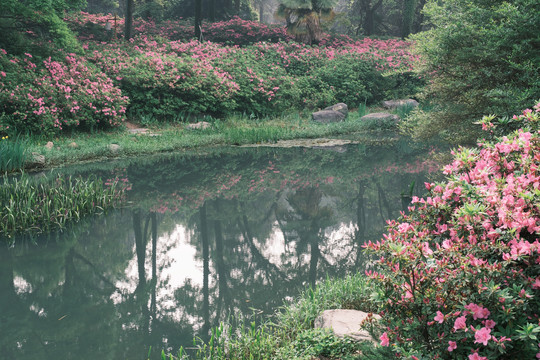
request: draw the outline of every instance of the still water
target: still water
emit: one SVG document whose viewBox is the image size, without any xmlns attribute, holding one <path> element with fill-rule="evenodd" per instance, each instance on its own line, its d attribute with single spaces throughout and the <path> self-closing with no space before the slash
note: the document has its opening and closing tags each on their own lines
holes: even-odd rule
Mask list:
<svg viewBox="0 0 540 360">
<path fill-rule="evenodd" d="M 0 358 L 12 359 L 145 359 L 149 348 L 176 352 L 180 346 L 191 347 L 194 336 L 206 339 L 209 329 L 232 314 L 269 315 L 307 286 L 327 277 L 341 276 L 354 271 L 362 271 L 366 265 L 361 246 L 368 239 L 380 239 L 386 219 L 396 218 L 407 205 L 407 196 L 421 194 L 424 183 L 437 173 L 439 165 L 428 159 L 426 148 L 415 149 L 398 140 L 391 145 L 378 146 L 356 145 L 314 149 L 247 148 L 212 150 L 205 154 L 170 155 L 87 165 L 63 170 L 72 174 L 97 174 L 105 181 L 116 177 L 129 189 L 126 207 L 80 222 L 63 233 L 44 236 L 34 241 L 20 239 L 8 246 L 3 240 L 0 255 Z"/>
</svg>

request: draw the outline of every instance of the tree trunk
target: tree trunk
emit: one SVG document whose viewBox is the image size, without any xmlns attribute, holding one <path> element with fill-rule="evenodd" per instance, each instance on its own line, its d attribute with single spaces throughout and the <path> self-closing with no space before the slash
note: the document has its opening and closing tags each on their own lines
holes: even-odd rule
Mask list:
<svg viewBox="0 0 540 360">
<path fill-rule="evenodd" d="M 125 39 L 127 40 L 131 39 L 132 35 L 133 21 L 134 1 L 135 0 L 127 0 L 126 10 L 125 21 Z"/>
<path fill-rule="evenodd" d="M 401 36 L 403 40 L 404 39 L 409 36 L 411 32 L 414 19 L 417 2 L 416 0 L 404 0 L 402 18 Z"/>
<path fill-rule="evenodd" d="M 215 22 L 216 18 L 215 16 L 216 10 L 216 0 L 210 0 L 209 3 L 209 18 L 211 22 Z"/>
<path fill-rule="evenodd" d="M 195 35 L 196 39 L 201 41 L 202 39 L 202 34 L 201 30 L 202 20 L 201 16 L 202 10 L 202 0 L 195 0 L 195 20 L 194 18 Z"/>
</svg>

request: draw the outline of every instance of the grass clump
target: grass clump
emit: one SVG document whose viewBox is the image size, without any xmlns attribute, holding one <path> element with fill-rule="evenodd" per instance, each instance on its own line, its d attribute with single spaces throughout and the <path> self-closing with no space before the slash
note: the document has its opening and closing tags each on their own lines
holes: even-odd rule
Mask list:
<svg viewBox="0 0 540 360">
<path fill-rule="evenodd" d="M 16 171 L 23 168 L 26 161 L 26 142 L 17 137 L 13 140 L 6 136 L 0 137 L 0 172 L 4 173 Z"/>
<path fill-rule="evenodd" d="M 388 349 L 377 346 L 370 342 L 357 343 L 348 338 L 339 338 L 327 330 L 314 328 L 314 320 L 326 309 L 355 309 L 367 312 L 373 312 L 377 310 L 369 299 L 380 296 L 362 272 L 340 279 L 328 279 L 316 287 L 305 290 L 296 301 L 285 305 L 269 319 L 258 325 L 253 321 L 248 322 L 240 320 L 231 320 L 213 329 L 210 339 L 205 342 L 199 340 L 198 351 L 195 359 L 283 359 L 310 360 L 315 358 L 326 359 L 386 359 L 392 356 Z M 372 324 L 368 330 L 376 337 L 380 334 L 377 324 Z"/>
<path fill-rule="evenodd" d="M 35 180 L 24 173 L 20 178 L 10 179 L 6 176 L 3 177 L 3 183 L 0 189 L 0 235 L 9 238 L 18 234 L 25 234 L 32 235 L 64 229 L 69 222 L 79 220 L 86 215 L 101 213 L 107 209 L 120 203 L 124 196 L 126 190 L 117 179 L 112 180 L 105 185 L 100 179 L 92 178 L 85 180 L 81 178 L 66 178 L 59 175 L 52 181 Z"/>
</svg>

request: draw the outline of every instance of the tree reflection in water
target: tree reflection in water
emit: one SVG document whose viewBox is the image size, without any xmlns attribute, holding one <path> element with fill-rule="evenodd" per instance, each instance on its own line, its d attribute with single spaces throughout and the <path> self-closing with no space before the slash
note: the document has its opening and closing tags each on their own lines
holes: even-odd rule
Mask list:
<svg viewBox="0 0 540 360">
<path fill-rule="evenodd" d="M 4 246 L 0 252 L 0 352 L 7 358 L 27 359 L 40 358 L 139 358 L 147 353 L 149 348 L 171 350 L 191 345 L 193 336 L 207 337 L 211 328 L 231 315 L 270 314 L 287 298 L 296 294 L 306 285 L 314 285 L 321 279 L 363 269 L 365 262 L 360 246 L 367 240 L 380 238 L 385 218 L 398 215 L 401 204 L 400 194 L 414 181 L 421 185 L 432 168 L 413 157 L 407 161 L 392 148 L 371 148 L 348 147 L 346 153 L 297 149 L 281 150 L 239 150 L 202 157 L 167 156 L 150 161 L 132 160 L 122 164 L 101 164 L 87 170 L 106 178 L 118 175 L 128 179 L 133 189 L 130 195 L 131 207 L 80 223 L 65 233 L 39 239 L 34 243 L 19 241 L 11 248 Z"/>
</svg>

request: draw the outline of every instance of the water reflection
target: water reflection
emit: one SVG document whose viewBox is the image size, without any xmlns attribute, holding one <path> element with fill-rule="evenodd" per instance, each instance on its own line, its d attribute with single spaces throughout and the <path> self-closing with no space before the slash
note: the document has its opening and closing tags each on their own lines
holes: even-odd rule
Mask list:
<svg viewBox="0 0 540 360">
<path fill-rule="evenodd" d="M 367 239 L 379 239 L 386 219 L 397 216 L 402 208 L 402 196 L 413 181 L 420 185 L 438 165 L 418 159 L 416 151 L 398 152 L 395 145 L 386 147 L 349 146 L 345 152 L 295 149 L 240 149 L 199 156 L 170 156 L 119 163 L 96 164 L 76 171 L 96 173 L 104 179 L 118 177 L 131 186 L 130 207 L 79 223 L 64 234 L 38 239 L 37 244 L 21 241 L 0 250 L 0 352 L 7 358 L 27 359 L 58 358 L 95 359 L 144 358 L 150 348 L 172 350 L 191 344 L 194 335 L 205 338 L 211 328 L 232 314 L 270 313 L 305 286 L 328 276 L 339 276 L 364 268 L 365 260 L 360 247 Z"/>
</svg>

